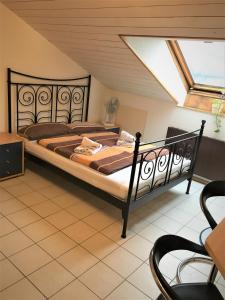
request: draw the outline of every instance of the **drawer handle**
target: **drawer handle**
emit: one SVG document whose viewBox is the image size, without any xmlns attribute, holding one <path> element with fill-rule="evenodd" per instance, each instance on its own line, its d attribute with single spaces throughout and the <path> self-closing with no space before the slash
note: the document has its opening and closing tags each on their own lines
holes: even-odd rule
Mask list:
<svg viewBox="0 0 225 300">
<path fill-rule="evenodd" d="M 5 163 L 10 164 L 10 161 L 8 160 L 5 161 L 7 162 Z"/>
<path fill-rule="evenodd" d="M 10 175 L 10 172 L 8 171 L 5 173 L 8 175 Z"/>
<path fill-rule="evenodd" d="M 9 153 L 11 151 L 8 149 L 6 149 L 6 152 Z"/>
</svg>

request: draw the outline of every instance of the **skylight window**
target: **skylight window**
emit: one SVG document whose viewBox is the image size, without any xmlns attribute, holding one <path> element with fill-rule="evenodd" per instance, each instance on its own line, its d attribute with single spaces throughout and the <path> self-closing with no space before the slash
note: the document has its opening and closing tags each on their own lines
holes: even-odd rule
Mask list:
<svg viewBox="0 0 225 300">
<path fill-rule="evenodd" d="M 187 84 L 190 90 L 188 91 L 197 93 L 201 92 L 217 94 L 218 98 L 225 97 L 220 95 L 225 93 L 225 41 L 209 41 L 179 40 L 177 41 L 169 41 L 169 45 L 170 45 L 178 62 Z"/>
<path fill-rule="evenodd" d="M 196 39 L 177 39 L 177 40 L 159 37 L 137 36 L 120 36 L 123 40 L 142 63 L 150 72 L 151 74 L 165 90 L 170 95 L 169 100 L 175 100 L 178 106 L 185 107 L 204 112 L 215 113 L 215 109 L 216 105 L 221 108 L 222 113 L 225 114 L 225 85 L 225 40 L 216 40 L 208 41 Z"/>
</svg>

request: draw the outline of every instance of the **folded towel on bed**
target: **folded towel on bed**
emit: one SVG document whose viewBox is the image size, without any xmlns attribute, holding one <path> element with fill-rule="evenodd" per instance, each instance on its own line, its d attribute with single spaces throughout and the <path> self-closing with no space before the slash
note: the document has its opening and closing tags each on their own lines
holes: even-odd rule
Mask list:
<svg viewBox="0 0 225 300">
<path fill-rule="evenodd" d="M 86 155 L 93 155 L 100 151 L 102 149 L 102 145 L 98 143 L 93 141 L 86 137 L 83 137 L 82 141 L 80 145 L 81 146 L 76 147 L 74 150 L 75 153 Z"/>
<path fill-rule="evenodd" d="M 120 136 L 120 138 L 118 139 L 123 140 L 129 143 L 130 141 L 130 143 L 135 142 L 135 137 L 126 131 L 123 131 L 122 129 Z"/>
<path fill-rule="evenodd" d="M 121 131 L 120 137 L 119 138 L 117 142 L 117 145 L 120 146 L 126 146 L 130 147 L 134 146 L 135 142 L 135 137 L 126 131 Z"/>
<path fill-rule="evenodd" d="M 136 142 L 127 142 L 122 140 L 118 140 L 117 142 L 117 146 L 130 147 L 134 147 L 135 143 Z"/>
</svg>

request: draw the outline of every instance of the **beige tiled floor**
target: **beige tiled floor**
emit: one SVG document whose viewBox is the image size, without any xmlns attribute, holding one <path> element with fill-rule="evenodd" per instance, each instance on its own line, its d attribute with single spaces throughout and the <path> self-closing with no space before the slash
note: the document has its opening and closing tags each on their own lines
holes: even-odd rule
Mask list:
<svg viewBox="0 0 225 300">
<path fill-rule="evenodd" d="M 37 300 L 41 299 L 64 300 L 93 300 L 97 299 L 116 300 L 138 300 L 154 299 L 159 295 L 159 291 L 154 281 L 149 268 L 148 257 L 154 242 L 159 236 L 170 233 L 178 234 L 198 242 L 199 233 L 207 224 L 200 210 L 198 198 L 203 185 L 193 181 L 190 195 L 185 195 L 186 183 L 182 183 L 131 214 L 126 239 L 121 239 L 121 216 L 118 210 L 63 178 L 47 169 L 30 163 L 24 176 L 0 182 L 0 300 Z M 184 251 L 178 251 L 170 253 L 162 260 L 160 267 L 167 281 L 175 284 L 175 273 L 177 265 L 182 259 L 194 255 Z M 182 271 L 182 277 L 184 281 L 206 280 L 209 267 L 201 264 L 192 264 Z M 225 201 L 215 200 L 211 205 L 213 213 L 219 221 L 222 217 L 225 206 Z M 221 291 L 225 296 L 225 282 L 219 274 L 216 279 L 216 283 Z"/>
</svg>

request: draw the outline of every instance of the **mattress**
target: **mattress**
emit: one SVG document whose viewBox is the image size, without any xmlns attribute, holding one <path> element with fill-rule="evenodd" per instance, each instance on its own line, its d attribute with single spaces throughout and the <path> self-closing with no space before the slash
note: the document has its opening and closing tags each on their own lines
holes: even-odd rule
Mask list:
<svg viewBox="0 0 225 300">
<path fill-rule="evenodd" d="M 25 151 L 55 166 L 80 179 L 114 196 L 122 201 L 126 201 L 129 186 L 131 170 L 131 166 L 123 169 L 114 173 L 109 175 L 105 175 L 95 170 L 76 162 L 70 160 L 52 151 L 47 149 L 40 145 L 35 141 L 31 141 L 25 140 Z M 158 169 L 155 173 L 154 184 L 160 184 L 164 179 L 167 172 L 159 172 Z M 152 180 L 152 176 L 146 180 L 140 179 L 139 188 L 142 192 L 148 189 L 148 184 L 151 184 Z M 178 176 L 181 166 L 181 162 L 176 165 L 172 165 L 171 178 Z M 190 160 L 184 158 L 183 161 L 182 168 L 183 172 L 187 171 L 190 164 Z M 134 188 L 137 181 L 139 167 L 138 163 L 136 170 Z M 147 169 L 149 165 L 148 166 L 146 162 L 146 166 L 142 165 Z"/>
</svg>

